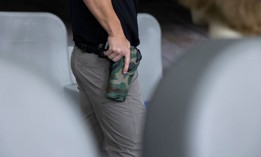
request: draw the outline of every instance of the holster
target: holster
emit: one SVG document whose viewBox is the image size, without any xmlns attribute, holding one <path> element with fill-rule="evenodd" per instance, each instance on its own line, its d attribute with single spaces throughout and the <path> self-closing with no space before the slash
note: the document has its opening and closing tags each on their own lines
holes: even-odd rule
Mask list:
<svg viewBox="0 0 261 157">
<path fill-rule="evenodd" d="M 125 74 L 123 74 L 124 62 L 125 58 L 123 57 L 118 61 L 111 64 L 109 77 L 106 95 L 107 97 L 116 101 L 122 102 L 125 101 L 126 98 L 128 94 L 128 90 L 132 81 L 132 79 L 134 75 L 138 68 L 140 62 L 142 58 L 142 56 L 139 50 L 135 47 L 131 47 L 130 50 L 130 62 L 128 70 L 129 71 Z"/>
</svg>

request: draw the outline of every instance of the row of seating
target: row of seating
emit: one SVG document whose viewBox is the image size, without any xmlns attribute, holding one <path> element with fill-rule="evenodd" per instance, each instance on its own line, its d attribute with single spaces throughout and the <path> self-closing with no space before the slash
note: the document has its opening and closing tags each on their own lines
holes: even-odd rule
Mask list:
<svg viewBox="0 0 261 157">
<path fill-rule="evenodd" d="M 144 157 L 226 157 L 259 157 L 261 153 L 260 147 L 261 109 L 261 52 L 261 38 L 252 38 L 233 40 L 209 40 L 193 48 L 172 65 L 168 72 L 156 87 L 162 76 L 162 71 L 160 49 L 160 28 L 155 18 L 147 14 L 138 14 L 141 43 L 140 48 L 143 53 L 143 60 L 140 66 L 140 77 L 145 101 L 150 101 L 146 121 L 144 137 Z M 0 12 L 0 75 L 0 156 L 7 157 L 29 157 L 42 156 L 55 157 L 59 156 L 68 157 L 97 157 L 98 155 L 88 128 L 80 121 L 78 103 L 78 97 L 74 78 L 70 71 L 69 61 L 71 50 L 67 45 L 67 39 L 66 30 L 61 20 L 52 14 L 44 13 L 16 13 Z"/>
</svg>

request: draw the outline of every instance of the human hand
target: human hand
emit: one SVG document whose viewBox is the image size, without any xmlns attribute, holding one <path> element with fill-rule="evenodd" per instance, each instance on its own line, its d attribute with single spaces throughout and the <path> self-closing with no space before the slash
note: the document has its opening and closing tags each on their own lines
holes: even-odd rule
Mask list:
<svg viewBox="0 0 261 157">
<path fill-rule="evenodd" d="M 126 74 L 128 70 L 130 61 L 130 42 L 128 41 L 123 33 L 118 34 L 120 35 L 109 35 L 108 38 L 108 42 L 109 48 L 104 54 L 111 60 L 115 62 L 116 62 L 122 58 L 123 56 L 124 58 L 124 63 L 123 74 Z"/>
</svg>

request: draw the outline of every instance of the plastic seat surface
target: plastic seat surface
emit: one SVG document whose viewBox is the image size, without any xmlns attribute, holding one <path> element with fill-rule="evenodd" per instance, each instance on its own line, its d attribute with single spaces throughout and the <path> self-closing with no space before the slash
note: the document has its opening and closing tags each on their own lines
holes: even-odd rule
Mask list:
<svg viewBox="0 0 261 157">
<path fill-rule="evenodd" d="M 62 21 L 56 16 L 52 14 L 48 13 L 33 13 L 11 12 L 0 12 L 0 28 L 1 32 L 0 41 L 0 56 L 6 57 L 16 61 L 25 63 L 35 68 L 39 73 L 43 73 L 45 76 L 58 84 L 62 87 L 68 84 L 72 84 L 68 62 L 67 43 L 67 33 L 64 25 Z"/>
<path fill-rule="evenodd" d="M 161 31 L 160 26 L 158 22 L 152 15 L 143 13 L 139 13 L 138 16 L 139 35 L 140 39 L 140 45 L 137 47 L 139 48 L 141 52 L 143 57 L 139 67 L 139 77 L 141 88 L 143 91 L 144 98 L 145 102 L 150 101 L 153 93 L 158 84 L 159 81 L 162 77 L 162 72 L 163 66 L 162 68 L 161 49 Z"/>
<path fill-rule="evenodd" d="M 171 157 L 175 156 L 184 157 L 246 157 L 256 157 L 261 155 L 260 147 L 261 141 L 261 135 L 260 131 L 261 127 L 261 82 L 260 84 L 261 76 L 261 52 L 261 38 L 249 38 L 251 39 L 206 41 L 199 46 L 192 49 L 179 61 L 171 67 L 169 71 L 162 80 L 159 85 L 148 109 L 145 131 L 144 150 L 144 157 Z"/>
<path fill-rule="evenodd" d="M 15 62 L 6 58 L 0 58 L 0 71 L 1 75 L 0 80 L 0 137 L 0 156 L 3 157 L 59 157 L 61 156 L 66 157 L 97 157 L 97 151 L 90 131 L 83 121 L 81 119 L 78 109 L 76 109 L 75 102 L 67 96 L 63 94 L 55 85 L 48 82 L 42 74 L 38 74 L 33 67 L 29 67 L 26 65 Z"/>
</svg>

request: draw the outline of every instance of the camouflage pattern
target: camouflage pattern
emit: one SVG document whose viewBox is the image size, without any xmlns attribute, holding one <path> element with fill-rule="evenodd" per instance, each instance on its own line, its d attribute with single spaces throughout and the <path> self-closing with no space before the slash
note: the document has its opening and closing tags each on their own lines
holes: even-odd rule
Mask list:
<svg viewBox="0 0 261 157">
<path fill-rule="evenodd" d="M 121 58 L 120 60 L 116 62 L 111 65 L 109 80 L 107 90 L 106 96 L 114 100 L 121 102 L 125 101 L 126 98 L 128 94 L 128 90 L 132 80 L 133 76 L 137 70 L 137 69 L 142 58 L 140 51 L 136 48 L 135 47 L 131 47 L 130 60 L 129 68 L 127 73 L 123 75 L 124 61 L 125 58 Z"/>
</svg>

